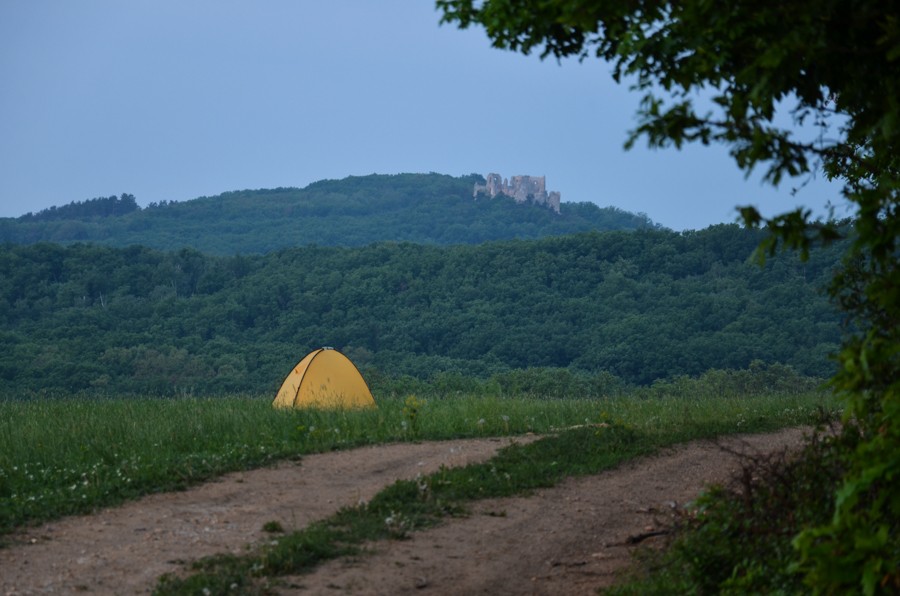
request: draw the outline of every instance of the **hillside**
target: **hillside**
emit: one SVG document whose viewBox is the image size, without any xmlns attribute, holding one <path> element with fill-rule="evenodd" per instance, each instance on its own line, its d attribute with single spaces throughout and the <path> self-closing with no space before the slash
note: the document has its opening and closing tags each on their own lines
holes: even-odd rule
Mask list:
<svg viewBox="0 0 900 596">
<path fill-rule="evenodd" d="M 629 383 L 641 383 L 719 368 L 745 368 L 755 360 L 789 365 L 805 375 L 829 375 L 828 354 L 838 343 L 838 318 L 821 293 L 841 252 L 840 244 L 814 254 L 806 264 L 790 253 L 771 259 L 763 270 L 747 261 L 762 233 L 724 225 L 686 234 L 662 230 L 581 234 L 554 238 L 443 247 L 405 243 L 382 243 L 361 247 L 300 247 L 258 255 L 217 257 L 190 250 L 163 252 L 141 247 L 117 248 L 87 245 L 7 245 L 0 247 L 0 390 L 7 392 L 89 390 L 144 393 L 271 391 L 306 351 L 326 344 L 343 350 L 371 376 L 408 374 L 421 378 L 457 373 L 484 377 L 512 369 L 551 367 L 591 373 L 609 373 Z"/>
<path fill-rule="evenodd" d="M 237 254 L 259 254 L 295 246 L 361 246 L 386 240 L 440 245 L 469 244 L 508 239 L 531 239 L 596 230 L 601 231 L 655 227 L 646 216 L 636 215 L 612 207 L 601 208 L 592 203 L 563 203 L 560 215 L 531 203 L 518 204 L 508 197 L 473 200 L 473 184 L 484 179 L 480 176 L 453 177 L 436 174 L 402 174 L 398 175 L 374 175 L 316 182 L 302 189 L 246 190 L 175 203 L 152 204 L 142 210 L 131 195 L 86 201 L 16 218 L 0 218 L 0 241 L 19 244 L 88 242 L 119 247 L 140 245 L 161 250 L 176 250 L 188 247 L 205 253 L 229 256 Z"/>
</svg>

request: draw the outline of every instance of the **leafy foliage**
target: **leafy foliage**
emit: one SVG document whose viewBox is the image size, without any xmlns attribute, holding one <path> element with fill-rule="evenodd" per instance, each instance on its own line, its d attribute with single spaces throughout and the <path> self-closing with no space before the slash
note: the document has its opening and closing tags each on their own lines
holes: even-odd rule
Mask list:
<svg viewBox="0 0 900 596">
<path fill-rule="evenodd" d="M 844 444 L 849 439 L 830 428 L 818 430 L 800 453 L 778 452 L 766 455 L 749 456 L 728 484 L 711 487 L 675 522 L 683 528 L 665 553 L 644 553 L 650 560 L 654 573 L 641 581 L 641 570 L 635 570 L 637 577 L 613 590 L 612 594 L 670 594 L 674 593 L 781 594 L 804 592 L 803 578 L 794 565 L 793 539 L 803 528 L 827 522 L 833 514 L 834 504 L 830 491 L 846 472 L 848 451 L 855 446 Z"/>
<path fill-rule="evenodd" d="M 35 214 L 29 213 L 18 218 L 18 222 L 44 222 L 58 220 L 88 220 L 92 219 L 122 216 L 140 210 L 134 195 L 122 194 L 121 197 L 111 196 L 107 198 L 102 197 L 80 202 L 73 202 L 61 207 L 51 207 Z"/>
<path fill-rule="evenodd" d="M 748 172 L 762 166 L 765 179 L 776 185 L 784 178 L 822 173 L 843 184 L 843 194 L 856 211 L 844 271 L 834 277 L 830 291 L 855 325 L 843 344 L 833 386 L 845 396 L 850 432 L 862 433 L 841 488 L 835 492 L 835 514 L 829 522 L 803 532 L 796 544 L 809 587 L 821 592 L 897 590 L 900 586 L 900 550 L 897 545 L 900 515 L 900 186 L 900 16 L 896 4 L 867 0 L 796 0 L 768 4 L 744 0 L 720 4 L 703 0 L 619 3 L 590 0 L 484 0 L 436 0 L 445 20 L 462 26 L 482 24 L 495 46 L 527 53 L 539 48 L 543 56 L 587 58 L 592 55 L 611 62 L 616 80 L 628 80 L 644 94 L 638 113 L 639 122 L 627 145 L 645 137 L 652 147 L 681 146 L 687 142 L 726 144 L 737 165 Z M 740 210 L 747 225 L 766 224 L 773 234 L 763 247 L 791 246 L 806 256 L 811 246 L 829 243 L 841 235 L 838 225 L 810 223 L 810 212 L 801 208 L 766 219 L 752 206 Z M 812 124 L 806 139 L 795 125 Z M 789 126 L 776 118 L 787 112 Z"/>
<path fill-rule="evenodd" d="M 808 376 L 827 376 L 831 371 L 827 356 L 838 344 L 837 317 L 819 292 L 837 263 L 836 252 L 816 254 L 806 265 L 776 257 L 762 270 L 746 262 L 762 233 L 733 226 L 718 226 L 697 232 L 676 233 L 660 230 L 596 233 L 549 239 L 447 247 L 386 243 L 356 249 L 305 247 L 256 256 L 212 257 L 187 249 L 167 254 L 140 247 L 119 249 L 85 245 L 0 246 L 0 388 L 7 392 L 79 392 L 155 394 L 217 394 L 238 391 L 271 391 L 303 354 L 326 344 L 342 349 L 370 378 L 407 376 L 450 384 L 454 373 L 485 378 L 514 369 L 533 369 L 530 379 L 497 377 L 500 388 L 541 392 L 566 382 L 587 387 L 576 375 L 607 375 L 596 387 L 702 373 L 711 368 L 743 369 L 755 360 L 785 364 Z"/>
<path fill-rule="evenodd" d="M 644 215 L 636 215 L 611 207 L 601 208 L 593 203 L 563 203 L 560 215 L 531 203 L 517 204 L 510 198 L 501 196 L 491 199 L 472 197 L 474 182 L 484 180 L 476 174 L 457 178 L 436 174 L 404 174 L 400 175 L 374 175 L 316 182 L 303 189 L 289 188 L 239 191 L 177 203 L 152 204 L 141 211 L 130 195 L 85 201 L 14 219 L 0 219 L 0 242 L 28 243 L 49 242 L 69 243 L 79 241 L 122 247 L 138 244 L 163 250 L 190 248 L 206 253 L 224 255 L 264 253 L 283 248 L 315 244 L 322 246 L 361 246 L 380 241 L 402 241 L 444 245 L 518 238 L 527 239 L 589 231 L 653 228 L 654 224 Z"/>
</svg>

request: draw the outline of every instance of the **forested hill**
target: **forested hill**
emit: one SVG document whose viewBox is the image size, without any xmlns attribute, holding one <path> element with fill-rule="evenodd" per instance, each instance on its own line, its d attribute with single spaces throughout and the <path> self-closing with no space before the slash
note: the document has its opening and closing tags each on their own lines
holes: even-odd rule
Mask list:
<svg viewBox="0 0 900 596">
<path fill-rule="evenodd" d="M 0 246 L 0 391 L 86 390 L 169 394 L 186 390 L 202 394 L 237 391 L 273 392 L 286 373 L 310 349 L 329 344 L 346 352 L 369 374 L 429 376 L 451 372 L 482 376 L 526 367 L 554 367 L 594 373 L 606 371 L 630 383 L 640 383 L 717 368 L 745 368 L 754 360 L 790 365 L 803 374 L 823 376 L 831 372 L 827 354 L 837 347 L 838 319 L 819 290 L 827 283 L 842 247 L 815 252 L 805 265 L 793 254 L 776 256 L 762 269 L 746 261 L 760 239 L 760 233 L 725 225 L 688 233 L 653 230 L 580 234 L 553 238 L 443 247 L 402 243 L 381 243 L 358 248 L 308 247 L 279 250 L 263 255 L 209 256 L 193 250 L 161 252 L 142 247 L 40 244 Z"/>
<path fill-rule="evenodd" d="M 510 197 L 472 199 L 473 186 L 482 176 L 453 177 L 436 174 L 404 174 L 396 175 L 374 175 L 316 182 L 302 189 L 247 190 L 175 203 L 152 204 L 142 210 L 131 195 L 94 199 L 15 218 L 0 218 L 0 242 L 27 244 L 45 241 L 60 243 L 88 242 L 120 247 L 138 245 L 169 251 L 189 247 L 205 253 L 224 255 L 265 253 L 282 248 L 311 245 L 330 246 L 362 246 L 379 241 L 403 241 L 426 244 L 471 244 L 504 239 L 530 239 L 595 230 L 600 231 L 654 227 L 648 217 L 609 207 L 603 209 L 592 203 L 563 203 L 560 215 L 531 203 L 516 204 Z"/>
</svg>

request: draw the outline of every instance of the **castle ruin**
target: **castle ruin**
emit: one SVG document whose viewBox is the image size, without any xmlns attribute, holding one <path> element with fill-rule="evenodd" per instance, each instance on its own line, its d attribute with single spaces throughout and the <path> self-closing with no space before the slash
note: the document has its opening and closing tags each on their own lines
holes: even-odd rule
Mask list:
<svg viewBox="0 0 900 596">
<path fill-rule="evenodd" d="M 503 179 L 498 173 L 489 173 L 486 177 L 486 184 L 474 184 L 473 198 L 477 199 L 479 193 L 485 192 L 493 199 L 498 193 L 511 197 L 518 203 L 523 203 L 529 200 L 536 204 L 546 206 L 556 213 L 560 213 L 560 206 L 561 194 L 556 191 L 547 192 L 545 185 L 545 175 L 540 177 L 519 175 L 513 176 L 509 179 Z"/>
</svg>

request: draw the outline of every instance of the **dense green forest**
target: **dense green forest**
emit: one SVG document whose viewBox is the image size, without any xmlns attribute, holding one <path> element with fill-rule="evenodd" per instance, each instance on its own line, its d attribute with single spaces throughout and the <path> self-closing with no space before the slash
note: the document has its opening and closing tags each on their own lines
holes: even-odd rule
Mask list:
<svg viewBox="0 0 900 596">
<path fill-rule="evenodd" d="M 189 247 L 205 253 L 232 256 L 236 254 L 264 253 L 283 248 L 315 244 L 325 246 L 360 246 L 383 241 L 402 241 L 427 244 L 468 244 L 507 239 L 532 239 L 595 230 L 599 231 L 655 227 L 646 216 L 632 214 L 614 207 L 601 208 L 592 203 L 563 203 L 560 215 L 529 203 L 516 204 L 510 197 L 472 199 L 473 185 L 484 180 L 478 175 L 457 177 L 435 174 L 404 174 L 396 175 L 374 175 L 316 182 L 303 189 L 289 188 L 238 191 L 181 202 L 164 202 L 141 209 L 132 195 L 93 199 L 14 218 L 0 218 L 0 242 L 27 244 L 41 242 L 69 243 L 88 242 L 119 247 L 141 245 L 162 250 L 176 250 Z"/>
<path fill-rule="evenodd" d="M 820 291 L 832 274 L 841 246 L 817 252 L 804 264 L 793 253 L 776 256 L 763 268 L 747 261 L 764 232 L 721 224 L 701 231 L 678 233 L 654 228 L 628 232 L 592 232 L 552 238 L 447 246 L 384 242 L 362 247 L 298 247 L 257 255 L 211 256 L 192 249 L 165 252 L 138 246 L 119 248 L 82 244 L 3 245 L 0 249 L 0 388 L 6 393 L 37 391 L 85 391 L 164 394 L 274 391 L 289 369 L 310 349 L 326 345 L 342 349 L 371 377 L 408 375 L 421 379 L 456 373 L 483 377 L 514 369 L 545 368 L 614 376 L 625 383 L 642 384 L 712 369 L 744 369 L 755 360 L 788 365 L 805 375 L 823 376 L 832 373 L 828 355 L 839 342 L 838 318 Z"/>
</svg>

